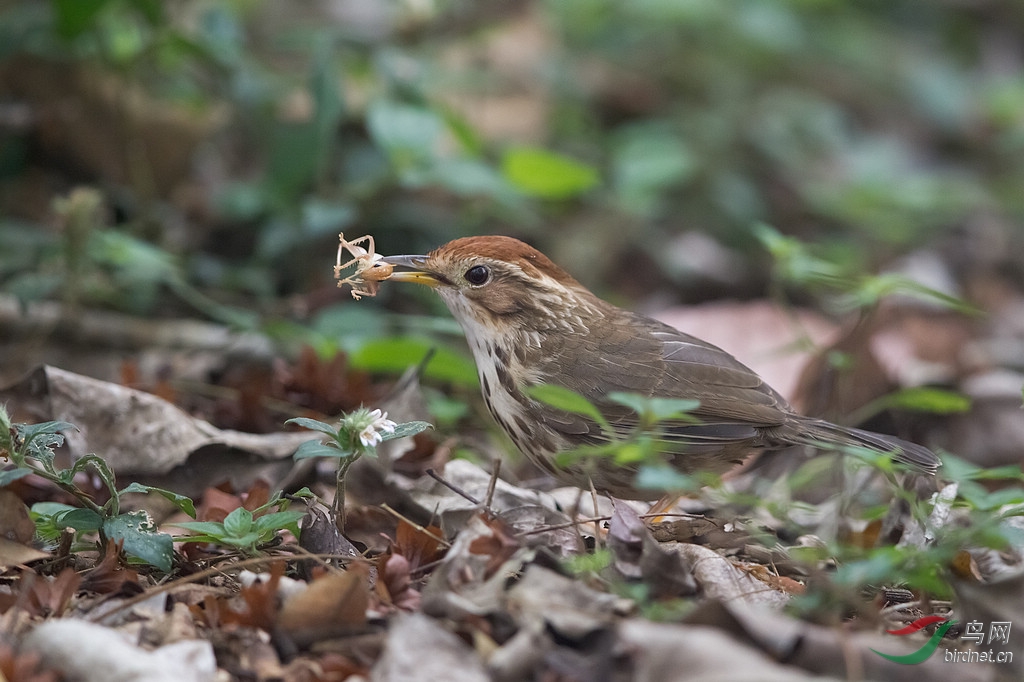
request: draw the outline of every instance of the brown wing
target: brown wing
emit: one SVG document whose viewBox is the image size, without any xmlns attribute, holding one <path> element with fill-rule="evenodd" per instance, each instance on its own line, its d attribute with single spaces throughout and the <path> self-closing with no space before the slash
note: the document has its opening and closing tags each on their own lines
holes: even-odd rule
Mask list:
<svg viewBox="0 0 1024 682">
<path fill-rule="evenodd" d="M 560 366 L 560 376 L 568 377 L 564 386 L 581 394 L 598 406 L 621 435 L 629 434 L 637 427 L 637 414 L 606 399 L 607 394 L 618 390 L 649 396 L 700 400 L 700 407 L 690 414 L 700 422 L 670 421 L 661 425 L 658 437 L 666 452 L 681 455 L 672 461 L 683 469 L 725 469 L 733 460 L 742 459 L 752 447 L 802 443 L 818 447 L 853 446 L 893 453 L 896 459 L 925 472 L 933 473 L 941 463 L 928 448 L 893 437 L 836 425 L 794 414 L 786 400 L 748 368 L 722 349 L 656 321 L 637 315 L 628 315 L 631 324 L 599 338 L 589 335 L 573 335 L 565 341 L 577 362 L 572 367 Z M 541 418 L 552 428 L 594 443 L 607 442 L 607 437 L 594 422 L 577 415 L 546 413 Z M 557 362 L 562 353 L 551 354 L 549 362 Z"/>
<path fill-rule="evenodd" d="M 753 441 L 759 438 L 759 429 L 776 426 L 784 422 L 790 409 L 785 400 L 748 368 L 722 349 L 656 321 L 636 314 L 623 317 L 630 323 L 606 331 L 601 336 L 577 334 L 561 338 L 562 348 L 547 348 L 547 361 L 553 365 L 544 375 L 565 377 L 565 387 L 582 395 L 601 408 L 617 430 L 628 434 L 637 424 L 637 417 L 631 410 L 607 401 L 607 394 L 616 390 L 648 396 L 699 400 L 701 406 L 692 413 L 701 423 L 680 422 L 664 424 L 664 440 L 682 445 L 706 444 L 710 446 Z M 545 420 L 555 430 L 574 435 L 588 434 L 596 442 L 603 440 L 599 429 L 587 419 L 573 415 L 548 414 Z M 560 359 L 573 357 L 571 367 Z"/>
</svg>

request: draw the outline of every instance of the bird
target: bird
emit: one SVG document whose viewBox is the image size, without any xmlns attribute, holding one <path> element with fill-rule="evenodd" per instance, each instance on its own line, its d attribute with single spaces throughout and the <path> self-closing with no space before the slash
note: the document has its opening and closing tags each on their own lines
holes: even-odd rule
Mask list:
<svg viewBox="0 0 1024 682">
<path fill-rule="evenodd" d="M 621 499 L 654 499 L 660 493 L 637 488 L 635 465 L 624 465 L 609 457 L 562 459 L 558 454 L 587 446 L 599 446 L 635 432 L 641 416 L 608 396 L 615 392 L 698 401 L 696 407 L 686 415 L 657 424 L 656 447 L 669 465 L 681 473 L 723 473 L 755 453 L 802 444 L 824 451 L 857 448 L 883 453 L 921 473 L 934 474 L 941 462 L 928 448 L 899 438 L 836 424 L 800 414 L 753 371 L 723 349 L 649 317 L 617 307 L 596 296 L 541 252 L 516 238 L 495 235 L 457 238 L 424 255 L 387 256 L 380 261 L 394 268 L 387 281 L 417 283 L 434 289 L 462 328 L 477 367 L 483 399 L 492 417 L 527 459 L 562 483 L 599 491 Z M 587 415 L 557 408 L 537 398 L 533 386 L 554 385 L 583 397 L 603 415 L 606 425 Z"/>
</svg>

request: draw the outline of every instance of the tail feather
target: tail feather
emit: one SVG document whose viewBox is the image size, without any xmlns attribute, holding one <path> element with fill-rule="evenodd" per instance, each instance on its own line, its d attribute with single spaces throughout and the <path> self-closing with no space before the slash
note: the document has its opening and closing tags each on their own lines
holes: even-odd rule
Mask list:
<svg viewBox="0 0 1024 682">
<path fill-rule="evenodd" d="M 795 440 L 800 443 L 820 448 L 843 446 L 863 447 L 881 453 L 891 453 L 895 460 L 928 474 L 934 474 L 941 464 L 937 456 L 926 447 L 892 436 L 850 427 L 841 426 L 821 420 L 808 419 L 802 426 L 801 432 Z"/>
</svg>

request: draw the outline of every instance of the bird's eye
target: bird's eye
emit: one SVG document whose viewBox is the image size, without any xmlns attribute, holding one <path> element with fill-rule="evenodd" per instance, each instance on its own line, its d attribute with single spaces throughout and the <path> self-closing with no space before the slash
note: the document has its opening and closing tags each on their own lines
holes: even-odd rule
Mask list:
<svg viewBox="0 0 1024 682">
<path fill-rule="evenodd" d="M 488 281 L 490 274 L 488 268 L 482 265 L 476 265 L 465 272 L 465 280 L 474 286 L 480 286 L 484 284 Z"/>
</svg>

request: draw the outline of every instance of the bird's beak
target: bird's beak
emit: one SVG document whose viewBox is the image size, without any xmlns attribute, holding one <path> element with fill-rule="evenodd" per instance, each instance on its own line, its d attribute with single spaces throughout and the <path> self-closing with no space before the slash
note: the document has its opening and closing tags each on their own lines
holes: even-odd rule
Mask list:
<svg viewBox="0 0 1024 682">
<path fill-rule="evenodd" d="M 423 269 L 428 257 L 421 255 L 400 255 L 385 257 L 380 261 L 394 266 L 412 268 L 408 271 L 396 271 L 389 277 L 387 281 L 410 282 L 435 288 L 441 285 L 441 281 L 437 275 Z"/>
</svg>

